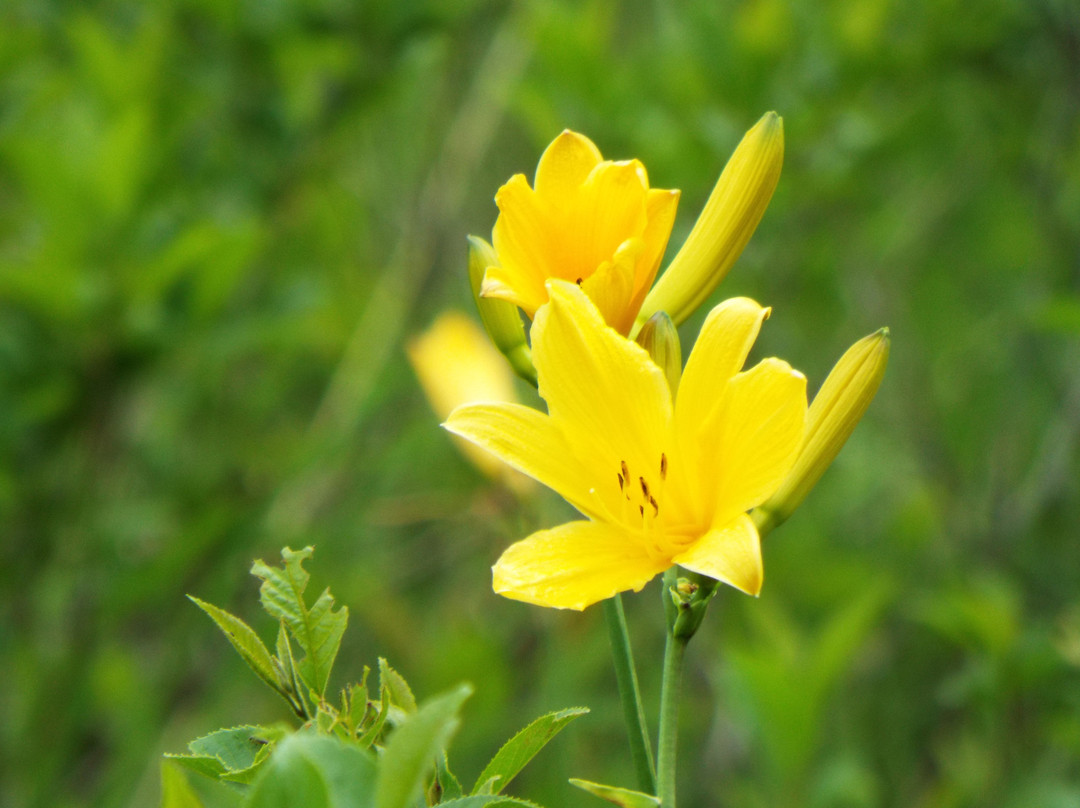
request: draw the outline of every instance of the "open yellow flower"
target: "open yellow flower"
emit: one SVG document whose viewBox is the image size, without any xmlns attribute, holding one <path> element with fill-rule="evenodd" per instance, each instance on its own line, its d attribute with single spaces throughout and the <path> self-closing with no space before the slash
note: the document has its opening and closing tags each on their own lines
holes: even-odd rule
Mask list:
<svg viewBox="0 0 1080 808">
<path fill-rule="evenodd" d="M 550 144 L 539 160 L 533 188 L 522 173 L 514 176 L 495 194 L 500 213 L 492 233 L 499 265 L 488 267 L 481 292 L 483 296 L 505 299 L 520 307 L 531 318 L 547 299 L 546 281 L 551 277 L 579 284 L 602 312 L 608 323 L 624 334 L 628 333 L 655 277 L 672 229 L 679 191 L 650 189 L 644 166 L 637 160 L 612 162 L 604 159 L 595 145 L 585 136 L 566 130 Z"/>
<path fill-rule="evenodd" d="M 517 404 L 472 404 L 453 411 L 445 426 L 558 492 L 588 518 L 538 532 L 510 547 L 494 566 L 494 590 L 508 597 L 550 607 L 580 609 L 625 590 L 637 590 L 674 563 L 756 595 L 763 580 L 759 538 L 747 511 L 771 496 L 793 464 L 803 438 L 807 411 L 805 378 L 780 359 L 766 359 L 747 371 L 739 372 L 769 310 L 744 297 L 726 301 L 711 311 L 685 368 L 674 401 L 666 377 L 642 348 L 606 326 L 596 306 L 572 283 L 548 281 L 549 303 L 538 310 L 532 330 L 534 359 L 548 414 Z"/>
<path fill-rule="evenodd" d="M 770 111 L 748 131 L 730 159 L 689 236 L 655 287 L 650 290 L 670 236 L 679 196 L 676 190 L 650 189 L 646 172 L 640 161 L 607 162 L 588 137 L 565 130 L 545 150 L 536 169 L 534 188 L 520 173 L 500 188 L 495 198 L 500 212 L 492 233 L 497 261 L 486 268 L 481 296 L 504 299 L 520 307 L 531 318 L 547 299 L 546 280 L 555 279 L 578 283 L 598 307 L 607 323 L 623 334 L 633 335 L 654 313 L 665 310 L 676 324 L 683 322 L 713 291 L 735 263 L 762 217 L 778 181 L 783 159 L 783 129 L 781 117 Z"/>
</svg>

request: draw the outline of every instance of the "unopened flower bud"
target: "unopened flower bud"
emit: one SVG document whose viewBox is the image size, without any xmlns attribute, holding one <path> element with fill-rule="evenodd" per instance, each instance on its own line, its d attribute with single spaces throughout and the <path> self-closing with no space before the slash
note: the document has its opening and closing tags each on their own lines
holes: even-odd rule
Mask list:
<svg viewBox="0 0 1080 808">
<path fill-rule="evenodd" d="M 836 457 L 870 404 L 883 378 L 890 349 L 889 329 L 883 328 L 852 345 L 833 368 L 809 408 L 806 437 L 796 463 L 771 498 L 751 514 L 761 536 L 786 520 L 804 499 Z"/>
<path fill-rule="evenodd" d="M 673 398 L 677 392 L 682 370 L 681 346 L 677 329 L 669 316 L 664 312 L 657 312 L 647 321 L 638 334 L 636 340 L 649 354 L 653 361 L 664 373 L 667 379 Z"/>
<path fill-rule="evenodd" d="M 639 327 L 657 311 L 666 311 L 676 324 L 681 324 L 701 305 L 728 273 L 748 242 L 761 219 L 778 182 L 783 160 L 784 147 L 782 119 L 774 112 L 769 112 L 746 134 L 727 164 L 696 223 L 678 253 L 646 298 L 637 318 Z"/>
<path fill-rule="evenodd" d="M 517 375 L 536 386 L 537 378 L 523 324 L 517 306 L 505 300 L 489 297 L 480 297 L 480 291 L 486 270 L 490 266 L 497 266 L 497 257 L 491 245 L 479 237 L 469 236 L 469 279 L 475 301 L 485 330 L 496 347 L 506 358 Z"/>
</svg>

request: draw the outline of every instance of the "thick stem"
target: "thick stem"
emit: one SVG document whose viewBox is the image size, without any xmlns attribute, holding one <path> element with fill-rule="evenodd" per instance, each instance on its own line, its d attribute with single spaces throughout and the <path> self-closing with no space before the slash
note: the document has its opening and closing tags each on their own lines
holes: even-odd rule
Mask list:
<svg viewBox="0 0 1080 808">
<path fill-rule="evenodd" d="M 620 594 L 616 594 L 603 602 L 603 606 L 611 643 L 618 690 L 622 703 L 634 765 L 637 772 L 639 788 L 646 793 L 656 794 L 656 785 L 653 759 L 623 607 Z"/>
<path fill-rule="evenodd" d="M 676 808 L 676 767 L 678 714 L 681 686 L 682 667 L 688 638 L 674 636 L 669 632 L 666 641 L 660 711 L 660 720 L 658 750 L 659 757 L 657 770 L 658 790 L 662 808 Z"/>
</svg>

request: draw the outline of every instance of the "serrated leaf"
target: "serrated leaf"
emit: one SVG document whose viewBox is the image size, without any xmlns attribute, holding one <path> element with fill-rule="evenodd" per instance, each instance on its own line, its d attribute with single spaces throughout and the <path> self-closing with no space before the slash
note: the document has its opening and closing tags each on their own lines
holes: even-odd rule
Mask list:
<svg viewBox="0 0 1080 808">
<path fill-rule="evenodd" d="M 164 757 L 179 766 L 209 778 L 217 779 L 229 770 L 216 757 L 205 755 L 198 755 L 166 753 Z"/>
<path fill-rule="evenodd" d="M 306 719 L 312 715 L 305 692 L 306 689 L 299 676 L 284 621 L 280 621 L 276 644 L 277 657 L 276 661 L 280 668 L 283 679 L 286 683 L 287 693 L 287 698 L 297 713 Z"/>
<path fill-rule="evenodd" d="M 370 756 L 355 746 L 332 737 L 309 732 L 294 734 L 278 745 L 269 763 L 263 767 L 243 805 L 248 808 L 373 808 L 376 765 Z"/>
<path fill-rule="evenodd" d="M 407 808 L 422 789 L 425 778 L 448 740 L 459 724 L 458 711 L 473 689 L 468 685 L 462 685 L 455 689 L 429 700 L 393 732 L 380 759 L 379 773 L 376 791 L 375 808 Z"/>
<path fill-rule="evenodd" d="M 381 687 L 380 704 L 378 710 L 369 727 L 365 731 L 363 735 L 358 738 L 359 745 L 363 748 L 368 748 L 375 742 L 386 723 L 390 708 L 390 697 L 389 690 L 385 687 Z"/>
<path fill-rule="evenodd" d="M 297 664 L 301 677 L 320 697 L 324 696 L 332 665 L 338 651 L 347 622 L 348 610 L 343 606 L 334 611 L 334 601 L 328 589 L 323 592 L 309 609 L 303 597 L 310 576 L 301 564 L 313 554 L 313 548 L 309 546 L 300 551 L 283 548 L 282 553 L 284 564 L 281 569 L 271 568 L 260 560 L 253 562 L 251 573 L 263 580 L 260 590 L 261 603 L 268 613 L 285 623 L 305 655 Z"/>
<path fill-rule="evenodd" d="M 244 725 L 236 727 L 219 730 L 191 741 L 187 746 L 194 755 L 213 757 L 221 762 L 225 771 L 240 771 L 248 768 L 254 764 L 259 752 L 266 744 L 269 728 L 256 725 Z"/>
<path fill-rule="evenodd" d="M 442 795 L 443 800 L 457 799 L 463 795 L 463 791 L 460 782 L 450 769 L 446 753 L 438 756 L 436 767 L 436 776 Z"/>
<path fill-rule="evenodd" d="M 189 599 L 211 617 L 236 650 L 256 675 L 276 691 L 284 695 L 283 685 L 275 668 L 271 654 L 254 630 L 239 618 L 212 604 L 205 602 L 194 596 L 188 595 Z"/>
<path fill-rule="evenodd" d="M 568 781 L 573 785 L 607 801 L 626 808 L 659 808 L 661 802 L 659 798 L 655 796 L 632 790 L 599 784 L 574 778 Z"/>
<path fill-rule="evenodd" d="M 362 681 L 358 684 L 354 684 L 349 688 L 347 701 L 348 707 L 347 713 L 354 731 L 360 727 L 367 714 L 369 694 L 366 684 L 369 669 L 365 665 Z M 343 708 L 343 714 L 347 711 Z"/>
<path fill-rule="evenodd" d="M 472 791 L 473 794 L 483 794 L 482 787 L 494 777 L 499 778 L 492 793 L 499 794 L 534 756 L 568 724 L 575 719 L 589 712 L 588 708 L 578 707 L 553 712 L 536 719 L 505 743 L 479 775 Z"/>
<path fill-rule="evenodd" d="M 399 708 L 406 713 L 415 713 L 417 708 L 415 697 L 405 679 L 394 669 L 388 663 L 384 658 L 380 657 L 378 661 L 380 677 L 380 687 L 388 690 L 391 704 Z"/>
<path fill-rule="evenodd" d="M 544 808 L 538 804 L 525 799 L 509 797 L 502 795 L 473 795 L 440 803 L 438 808 Z"/>
<path fill-rule="evenodd" d="M 494 775 L 482 783 L 475 786 L 473 791 L 473 795 L 495 795 L 499 793 L 496 787 L 502 778 L 500 775 Z"/>
<path fill-rule="evenodd" d="M 188 782 L 184 772 L 177 766 L 167 761 L 163 761 L 161 765 L 161 783 L 162 793 L 161 808 L 204 808 L 203 804 Z"/>
</svg>

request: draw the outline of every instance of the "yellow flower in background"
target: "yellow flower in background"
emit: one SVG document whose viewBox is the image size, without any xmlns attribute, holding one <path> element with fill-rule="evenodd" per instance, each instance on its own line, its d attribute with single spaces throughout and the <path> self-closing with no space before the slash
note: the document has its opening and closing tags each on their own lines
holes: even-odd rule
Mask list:
<svg viewBox="0 0 1080 808">
<path fill-rule="evenodd" d="M 736 261 L 762 217 L 778 181 L 783 158 L 783 129 L 780 117 L 770 111 L 746 134 L 728 163 L 687 240 L 657 284 L 650 292 L 672 229 L 679 191 L 651 189 L 644 166 L 638 160 L 606 162 L 595 145 L 585 136 L 566 130 L 547 147 L 539 162 L 533 188 L 523 175 L 515 175 L 495 196 L 500 212 L 492 234 L 497 261 L 487 268 L 480 294 L 513 302 L 531 318 L 547 299 L 546 280 L 558 279 L 579 284 L 598 307 L 607 323 L 623 334 L 633 335 L 654 313 L 665 310 L 676 324 L 683 322 L 713 291 Z"/>
<path fill-rule="evenodd" d="M 483 330 L 464 314 L 452 311 L 442 314 L 425 332 L 411 340 L 407 347 L 408 357 L 433 410 L 440 419 L 444 419 L 457 407 L 463 404 L 480 401 L 515 402 L 517 398 L 512 375 L 502 355 L 493 347 Z M 500 480 L 520 491 L 531 485 L 530 481 L 488 453 L 463 440 L 454 440 L 457 446 L 473 464 L 489 477 Z"/>
<path fill-rule="evenodd" d="M 606 326 L 598 309 L 575 284 L 549 280 L 550 302 L 538 310 L 532 329 L 533 355 L 548 415 L 521 405 L 493 403 L 468 405 L 453 411 L 444 426 L 555 490 L 588 518 L 538 532 L 511 546 L 493 567 L 495 591 L 511 598 L 549 607 L 580 609 L 625 590 L 639 590 L 656 575 L 675 563 L 756 595 L 763 581 L 759 537 L 746 511 L 770 497 L 792 466 L 804 435 L 807 408 L 804 377 L 780 359 L 766 359 L 747 371 L 739 372 L 769 310 L 743 297 L 720 304 L 708 316 L 673 397 L 666 376 L 642 348 Z"/>
<path fill-rule="evenodd" d="M 520 307 L 531 318 L 548 297 L 545 281 L 552 278 L 578 283 L 603 313 L 606 322 L 624 334 L 628 333 L 656 274 L 672 228 L 679 195 L 678 191 L 650 189 L 644 166 L 636 160 L 614 162 L 603 159 L 599 150 L 587 137 L 566 130 L 551 143 L 540 158 L 532 188 L 523 174 L 514 175 L 495 195 L 500 212 L 493 231 L 493 245 L 499 262 L 487 269 L 481 292 L 482 296 L 505 299 Z"/>
</svg>

